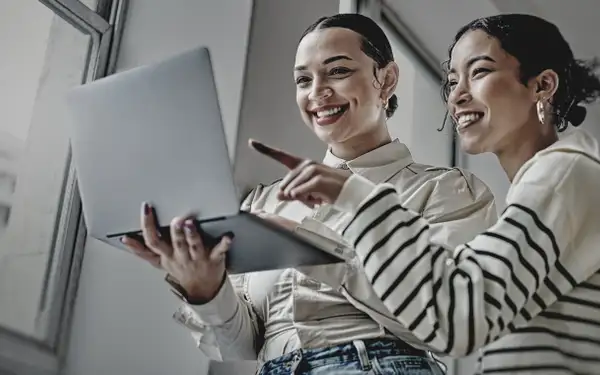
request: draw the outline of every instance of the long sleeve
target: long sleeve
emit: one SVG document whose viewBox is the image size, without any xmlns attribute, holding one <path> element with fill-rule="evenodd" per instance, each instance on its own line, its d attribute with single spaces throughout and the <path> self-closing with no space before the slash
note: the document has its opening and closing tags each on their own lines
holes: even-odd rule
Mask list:
<svg viewBox="0 0 600 375">
<path fill-rule="evenodd" d="M 255 360 L 262 345 L 263 338 L 262 329 L 262 322 L 254 310 L 247 296 L 246 283 L 248 274 L 228 275 L 217 295 L 210 301 L 201 305 L 193 305 L 183 304 L 174 315 L 174 319 L 189 329 L 198 347 L 207 357 L 217 360 Z M 249 211 L 263 191 L 261 185 L 248 194 L 240 209 Z"/>
<path fill-rule="evenodd" d="M 176 319 L 189 329 L 199 348 L 210 358 L 218 360 L 232 360 L 237 359 L 252 360 L 257 358 L 257 354 L 260 348 L 260 322 L 250 304 L 237 294 L 236 289 L 241 291 L 243 287 L 238 285 L 234 287 L 233 282 L 243 282 L 243 276 L 230 276 L 225 281 L 216 297 L 204 305 L 183 305 L 176 315 Z"/>
<path fill-rule="evenodd" d="M 348 180 L 335 204 L 339 209 L 355 214 L 343 233 L 344 239 L 354 247 L 374 291 L 396 319 L 419 339 L 437 350 L 455 356 L 463 356 L 524 325 L 578 283 L 591 275 L 599 266 L 600 253 L 590 258 L 573 254 L 575 234 L 585 225 L 590 210 L 577 195 L 573 180 L 584 178 L 582 171 L 585 158 L 579 155 L 561 155 L 531 168 L 510 192 L 507 207 L 496 224 L 470 241 L 452 249 L 433 241 L 431 225 L 419 215 L 404 207 L 394 187 L 387 184 L 376 185 L 356 174 Z M 549 179 L 548 168 L 554 168 L 554 177 Z"/>
</svg>

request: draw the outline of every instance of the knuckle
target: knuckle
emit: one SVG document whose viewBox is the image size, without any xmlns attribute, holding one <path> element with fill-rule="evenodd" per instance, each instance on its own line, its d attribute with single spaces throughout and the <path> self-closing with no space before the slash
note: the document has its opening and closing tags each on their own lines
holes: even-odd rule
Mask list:
<svg viewBox="0 0 600 375">
<path fill-rule="evenodd" d="M 300 164 L 298 169 L 305 169 L 309 167 L 315 163 L 312 160 L 308 159 L 306 159 Z"/>
<path fill-rule="evenodd" d="M 160 240 L 156 237 L 153 236 L 153 237 L 148 238 L 146 241 L 148 247 L 152 249 L 155 249 L 159 247 L 160 245 Z"/>
<path fill-rule="evenodd" d="M 318 170 L 317 165 L 313 163 L 314 164 L 310 164 L 306 167 L 306 171 L 311 174 L 315 174 Z"/>
<path fill-rule="evenodd" d="M 189 234 L 187 240 L 188 243 L 191 247 L 196 248 L 200 247 L 201 241 L 200 242 L 200 238 L 198 235 L 191 233 L 193 234 Z"/>
</svg>

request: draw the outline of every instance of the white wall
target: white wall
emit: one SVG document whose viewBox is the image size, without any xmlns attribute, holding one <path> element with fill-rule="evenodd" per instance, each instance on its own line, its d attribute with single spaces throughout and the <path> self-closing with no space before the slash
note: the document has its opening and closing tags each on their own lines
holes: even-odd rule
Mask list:
<svg viewBox="0 0 600 375">
<path fill-rule="evenodd" d="M 178 303 L 162 280 L 162 274 L 130 255 L 90 239 L 86 247 L 65 374 L 74 375 L 137 374 L 205 374 L 206 361 L 197 349 L 186 331 L 170 319 Z M 131 0 L 118 62 L 119 71 L 161 59 L 203 43 L 211 49 L 227 135 L 230 143 L 236 139 L 247 41 L 249 34 L 251 2 L 236 0 L 180 0 L 167 2 L 159 0 Z M 300 2 L 283 2 L 279 0 L 259 0 L 254 15 L 257 25 L 253 28 L 249 59 L 248 81 L 251 89 L 243 93 L 245 101 L 253 99 L 250 111 L 243 112 L 240 133 L 260 134 L 261 138 L 286 147 L 294 141 L 296 132 L 304 131 L 294 100 L 292 70 L 295 47 L 302 30 L 320 15 L 336 13 L 338 1 L 313 0 Z M 276 139 L 268 137 L 272 129 L 280 129 Z M 262 173 L 278 173 L 267 167 Z M 265 97 L 255 98 L 257 89 Z"/>
</svg>

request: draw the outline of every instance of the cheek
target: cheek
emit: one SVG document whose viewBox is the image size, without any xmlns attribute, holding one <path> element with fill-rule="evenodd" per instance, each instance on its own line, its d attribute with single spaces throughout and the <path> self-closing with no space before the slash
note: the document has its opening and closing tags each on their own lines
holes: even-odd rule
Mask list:
<svg viewBox="0 0 600 375">
<path fill-rule="evenodd" d="M 528 102 L 528 93 L 525 87 L 517 81 L 512 82 L 505 79 L 491 79 L 481 85 L 479 92 L 480 99 L 487 108 L 489 112 L 490 122 L 495 123 L 501 123 L 511 127 L 527 121 L 530 106 Z"/>
<path fill-rule="evenodd" d="M 362 109 L 364 106 L 373 103 L 373 98 L 377 96 L 376 90 L 371 79 L 367 79 L 362 75 L 357 75 L 346 79 L 334 81 L 332 85 L 334 88 L 337 95 L 345 99 L 349 102 L 355 105 L 360 105 Z"/>
<path fill-rule="evenodd" d="M 296 93 L 296 102 L 299 109 L 302 114 L 305 115 L 306 113 L 306 109 L 308 105 L 308 93 L 305 89 L 297 88 Z"/>
</svg>

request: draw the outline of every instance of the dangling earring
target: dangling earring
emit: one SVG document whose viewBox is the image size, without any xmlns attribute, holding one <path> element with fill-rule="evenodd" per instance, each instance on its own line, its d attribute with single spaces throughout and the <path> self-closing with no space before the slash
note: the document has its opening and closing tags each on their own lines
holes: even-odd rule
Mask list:
<svg viewBox="0 0 600 375">
<path fill-rule="evenodd" d="M 383 108 L 386 112 L 388 108 L 388 100 L 387 100 L 383 98 L 382 97 Z"/>
<path fill-rule="evenodd" d="M 542 100 L 538 100 L 537 104 L 536 102 L 537 113 L 538 119 L 541 124 L 545 124 L 545 113 L 544 104 Z"/>
</svg>

